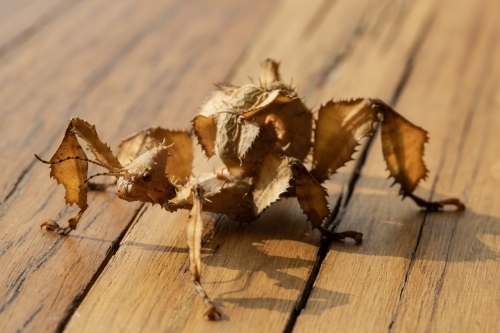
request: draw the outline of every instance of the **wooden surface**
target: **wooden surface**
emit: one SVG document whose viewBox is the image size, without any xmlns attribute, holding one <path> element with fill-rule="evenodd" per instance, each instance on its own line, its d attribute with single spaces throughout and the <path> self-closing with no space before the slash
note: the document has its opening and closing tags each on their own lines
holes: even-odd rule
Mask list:
<svg viewBox="0 0 500 333">
<path fill-rule="evenodd" d="M 78 0 L 22 1 L 7 0 L 0 4 L 0 199 L 0 332 L 347 332 L 500 332 L 500 156 L 498 146 L 500 139 L 500 4 L 497 0 L 459 1 L 338 0 L 334 1 L 209 1 L 201 0 L 123 1 Z M 41 231 L 38 224 L 51 217 L 63 223 L 77 210 L 63 206 L 63 189 L 48 177 L 47 167 L 35 161 L 33 153 L 49 158 L 59 144 L 70 116 L 79 116 L 96 125 L 100 137 L 115 148 L 124 136 L 149 126 L 185 129 L 212 87 L 210 83 L 227 80 L 241 85 L 258 73 L 260 60 L 269 57 L 281 60 L 283 77 L 299 83 L 299 91 L 313 109 L 333 98 L 378 97 L 393 105 L 402 115 L 431 133 L 424 157 L 431 172 L 416 194 L 433 199 L 457 196 L 467 204 L 466 212 L 424 213 L 408 200 L 402 201 L 387 176 L 378 138 L 362 150 L 368 154 L 365 163 L 351 163 L 327 182 L 332 207 L 343 201 L 336 216 L 337 230 L 355 229 L 365 234 L 363 245 L 330 244 L 313 231 L 293 199 L 282 200 L 251 225 L 243 225 L 215 216 L 206 216 L 216 225 L 203 249 L 203 279 L 207 290 L 223 314 L 222 322 L 214 323 L 202 320 L 203 306 L 190 281 L 185 233 L 186 211 L 171 214 L 151 206 L 125 202 L 115 197 L 113 189 L 88 195 L 90 208 L 69 238 Z M 210 171 L 220 162 L 206 161 L 198 150 L 194 174 Z M 359 170 L 360 178 L 354 183 L 352 175 Z"/>
</svg>

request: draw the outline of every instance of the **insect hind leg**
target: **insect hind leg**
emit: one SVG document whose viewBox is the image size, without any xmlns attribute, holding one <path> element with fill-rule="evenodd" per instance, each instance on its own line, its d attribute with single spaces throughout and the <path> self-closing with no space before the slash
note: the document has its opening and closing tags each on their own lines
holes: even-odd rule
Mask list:
<svg viewBox="0 0 500 333">
<path fill-rule="evenodd" d="M 461 211 L 465 210 L 465 205 L 457 198 L 450 198 L 439 201 L 427 201 L 411 193 L 405 193 L 403 190 L 400 194 L 404 197 L 402 198 L 408 197 L 412 199 L 418 206 L 423 208 L 428 211 L 433 212 L 440 211 L 444 209 L 444 207 L 448 205 L 455 206 L 457 211 Z"/>
</svg>

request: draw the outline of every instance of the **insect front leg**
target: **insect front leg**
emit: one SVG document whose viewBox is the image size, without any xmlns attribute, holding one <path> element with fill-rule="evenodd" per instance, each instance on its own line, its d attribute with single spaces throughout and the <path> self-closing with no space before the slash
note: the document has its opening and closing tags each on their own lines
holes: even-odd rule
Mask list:
<svg viewBox="0 0 500 333">
<path fill-rule="evenodd" d="M 76 204 L 80 209 L 78 213 L 68 221 L 68 227 L 61 227 L 54 220 L 49 220 L 41 224 L 41 228 L 59 233 L 65 235 L 76 228 L 78 222 L 85 211 L 88 207 L 87 200 L 87 195 L 88 181 L 97 176 L 101 176 L 105 175 L 116 176 L 120 175 L 122 171 L 122 167 L 107 145 L 100 140 L 94 126 L 79 118 L 73 117 L 70 120 L 62 141 L 57 150 L 49 161 L 44 160 L 35 154 L 36 158 L 43 163 L 50 165 L 50 176 L 56 180 L 58 184 L 62 184 L 65 189 L 65 203 L 68 205 Z M 96 174 L 87 178 L 88 167 L 88 163 L 92 163 L 105 168 L 110 172 Z M 96 160 L 89 160 L 77 139 L 78 136 L 83 139 L 96 158 Z"/>
<path fill-rule="evenodd" d="M 220 314 L 211 300 L 208 296 L 201 283 L 201 251 L 203 228 L 203 222 L 201 216 L 202 205 L 201 198 L 203 194 L 200 186 L 195 185 L 192 189 L 193 205 L 189 217 L 187 228 L 187 241 L 189 249 L 190 267 L 190 271 L 192 275 L 194 284 L 196 289 L 207 309 L 203 317 L 208 320 L 220 320 L 221 316 Z"/>
<path fill-rule="evenodd" d="M 70 231 L 75 230 L 78 223 L 83 214 L 87 208 L 87 206 L 85 209 L 81 209 L 76 215 L 68 220 L 68 224 L 70 224 L 66 227 L 62 227 L 57 223 L 53 220 L 48 220 L 40 225 L 41 228 L 49 231 L 53 231 L 59 234 L 63 235 L 67 235 Z"/>
</svg>

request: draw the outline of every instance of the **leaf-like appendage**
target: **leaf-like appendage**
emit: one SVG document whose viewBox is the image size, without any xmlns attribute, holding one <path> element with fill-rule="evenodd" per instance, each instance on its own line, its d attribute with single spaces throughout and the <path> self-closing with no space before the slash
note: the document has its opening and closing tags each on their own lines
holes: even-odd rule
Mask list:
<svg viewBox="0 0 500 333">
<path fill-rule="evenodd" d="M 313 165 L 311 173 L 317 181 L 322 182 L 351 159 L 359 140 L 364 137 L 374 133 L 375 125 L 378 120 L 376 112 L 372 109 L 370 101 L 365 99 L 356 99 L 351 101 L 329 102 L 320 108 L 318 119 L 316 122 L 315 137 L 313 147 Z"/>
<path fill-rule="evenodd" d="M 297 198 L 301 208 L 308 218 L 314 228 L 322 225 L 323 220 L 329 216 L 330 212 L 326 198 L 328 195 L 326 189 L 319 184 L 314 177 L 310 174 L 302 163 L 295 159 L 290 159 L 290 167 L 292 168 L 295 181 L 295 190 Z"/>
<path fill-rule="evenodd" d="M 290 186 L 290 181 L 293 177 L 293 173 L 289 166 L 289 158 L 283 157 L 273 154 L 269 154 L 264 158 L 260 172 L 255 182 L 254 196 L 254 200 L 257 210 L 257 214 L 261 214 L 266 208 L 279 199 L 281 194 L 285 193 Z"/>
<path fill-rule="evenodd" d="M 216 84 L 218 90 L 214 91 L 200 107 L 200 112 L 198 113 L 207 117 L 215 114 L 219 109 L 223 107 L 227 104 L 227 100 L 232 93 L 234 89 L 240 88 L 235 86 L 224 84 Z"/>
<path fill-rule="evenodd" d="M 242 161 L 253 144 L 259 135 L 260 131 L 260 127 L 258 123 L 251 121 L 245 119 L 236 113 L 228 111 L 229 112 L 220 112 L 213 117 L 215 117 L 216 131 L 216 139 L 214 147 L 214 153 L 219 156 L 228 169 L 237 174 L 241 171 Z"/>
<path fill-rule="evenodd" d="M 387 164 L 391 176 L 402 186 L 402 190 L 406 193 L 411 194 L 421 179 L 425 179 L 428 171 L 423 160 L 424 148 L 424 144 L 428 141 L 427 132 L 421 128 L 414 125 L 385 104 L 383 108 L 384 113 L 381 127 L 381 131 L 383 155 Z"/>
<path fill-rule="evenodd" d="M 230 96 L 226 99 L 224 103 L 226 107 L 232 110 L 240 113 L 244 113 L 253 108 L 266 98 L 267 92 L 261 87 L 257 85 L 253 84 L 248 84 L 233 90 Z"/>
<path fill-rule="evenodd" d="M 278 111 L 268 117 L 272 120 L 278 137 L 278 141 L 287 155 L 294 157 L 302 161 L 306 158 L 311 148 L 312 124 L 312 114 L 302 102 L 300 98 L 296 98 L 286 104 Z"/>
<path fill-rule="evenodd" d="M 203 190 L 203 199 L 205 199 L 203 206 L 204 211 L 206 211 L 218 214 L 223 214 L 236 221 L 241 222 L 251 222 L 257 218 L 256 208 L 251 194 L 252 186 L 250 179 L 246 178 L 238 179 L 232 177 L 227 174 L 204 174 L 196 178 L 197 183 Z"/>
<path fill-rule="evenodd" d="M 272 121 L 274 126 L 280 146 L 284 148 L 284 152 L 289 156 L 304 160 L 311 148 L 312 125 L 312 114 L 309 109 L 305 106 L 300 98 L 291 96 L 281 89 L 276 89 L 268 93 L 263 93 L 261 96 L 262 100 L 257 103 L 250 109 L 242 114 L 247 119 L 257 119 L 259 123 L 263 124 Z"/>
<path fill-rule="evenodd" d="M 238 135 L 237 150 L 237 154 L 239 158 L 243 159 L 257 138 L 260 132 L 260 128 L 259 124 L 255 122 L 242 119 L 240 126 Z"/>
<path fill-rule="evenodd" d="M 86 142 L 87 145 L 96 157 L 97 160 L 102 163 L 116 168 L 121 168 L 122 166 L 112 152 L 108 145 L 102 142 L 99 138 L 95 129 L 95 126 L 77 117 L 73 117 L 70 122 L 73 127 L 73 131 Z"/>
<path fill-rule="evenodd" d="M 50 165 L 51 171 L 50 176 L 56 180 L 58 184 L 62 184 L 65 188 L 65 203 L 69 205 L 76 203 L 81 210 L 84 210 L 88 207 L 87 202 L 87 185 L 86 183 L 79 187 L 83 183 L 87 176 L 88 166 L 88 162 L 81 160 L 76 160 L 72 159 L 61 163 Z M 74 133 L 72 130 L 73 128 L 71 120 L 60 145 L 55 153 L 50 160 L 50 162 L 56 162 L 59 160 L 69 157 L 74 157 L 87 158 Z"/>
<path fill-rule="evenodd" d="M 166 146 L 173 145 L 168 148 L 169 156 L 165 171 L 171 181 L 176 181 L 177 184 L 185 184 L 189 179 L 192 171 L 193 153 L 192 141 L 191 137 L 187 131 L 181 131 L 169 130 L 159 127 L 151 128 L 138 132 L 123 140 L 119 147 L 118 154 L 118 159 L 125 165 L 134 159 L 147 148 L 152 148 L 156 145 L 158 145 L 164 141 Z"/>
<path fill-rule="evenodd" d="M 252 103 L 250 107 L 243 111 L 243 115 L 246 119 L 250 119 L 259 113 L 269 114 L 281 109 L 281 106 L 288 103 L 297 98 L 290 96 L 280 89 L 275 89 L 269 92 L 265 91 L 260 93 L 257 97 Z"/>
<path fill-rule="evenodd" d="M 215 153 L 215 143 L 216 139 L 217 129 L 215 121 L 214 116 L 206 117 L 202 115 L 197 115 L 192 121 L 192 127 L 200 145 L 205 153 L 207 158 L 212 157 Z"/>
</svg>

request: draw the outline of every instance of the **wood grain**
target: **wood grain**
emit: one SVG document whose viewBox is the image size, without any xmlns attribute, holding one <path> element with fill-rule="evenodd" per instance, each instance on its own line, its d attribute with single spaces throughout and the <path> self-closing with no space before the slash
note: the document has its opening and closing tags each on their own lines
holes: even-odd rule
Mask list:
<svg viewBox="0 0 500 333">
<path fill-rule="evenodd" d="M 177 285 L 170 285 L 170 281 L 162 281 L 155 289 L 167 290 L 164 299 L 160 299 L 154 294 L 147 298 L 142 288 L 131 290 L 128 296 L 134 299 L 141 297 L 141 308 L 125 307 L 119 309 L 103 304 L 102 299 L 120 299 L 122 288 L 106 288 L 111 281 L 122 281 L 123 285 L 136 284 L 130 281 L 130 273 L 136 270 L 134 259 L 119 257 L 109 266 L 111 271 L 106 271 L 96 283 L 78 311 L 79 316 L 72 319 L 68 326 L 68 331 L 92 331 L 97 329 L 108 330 L 116 325 L 122 330 L 138 326 L 127 322 L 128 318 L 143 318 L 150 315 L 168 317 L 158 327 L 187 331 L 200 330 L 204 331 L 222 329 L 255 331 L 284 330 L 291 314 L 306 287 L 311 268 L 316 259 L 316 252 L 311 249 L 310 242 L 304 232 L 308 227 L 294 201 L 286 200 L 275 208 L 287 213 L 278 224 L 275 217 L 268 212 L 257 222 L 245 228 L 246 234 L 239 235 L 234 244 L 228 252 L 217 250 L 216 254 L 207 257 L 204 262 L 210 267 L 204 270 L 204 279 L 211 282 L 207 288 L 224 315 L 224 323 L 215 327 L 210 323 L 200 323 L 197 319 L 203 308 L 189 282 L 189 275 L 184 275 L 183 284 L 180 279 Z M 243 246 L 253 232 L 279 235 L 283 228 L 290 228 L 291 236 L 264 248 L 260 254 L 251 260 L 240 262 L 236 269 L 241 272 L 251 272 L 248 277 L 235 274 L 227 260 L 219 260 L 228 256 L 242 258 L 256 250 Z M 254 48 L 250 49 L 243 62 L 238 67 L 234 78 L 243 77 L 238 73 L 255 71 L 256 65 L 268 52 L 277 58 L 286 57 L 287 50 L 296 45 L 293 40 L 279 48 L 262 50 L 262 54 L 254 53 Z M 387 85 L 385 96 L 395 89 L 397 77 L 402 75 L 412 43 L 405 40 L 393 46 L 399 53 L 391 58 L 393 67 L 384 75 L 395 83 L 392 87 Z M 272 30 L 274 25 L 287 19 L 292 12 L 316 13 L 325 4 L 319 3 L 316 10 L 310 10 L 310 3 L 302 12 L 296 3 L 287 3 L 269 22 L 264 31 Z M 310 74 L 309 69 L 293 70 L 294 65 L 301 62 L 305 63 L 310 54 L 296 54 L 287 62 L 283 61 L 283 74 L 291 66 L 293 77 L 311 75 L 311 81 L 305 81 L 304 86 L 316 85 L 321 78 Z M 277 263 L 273 263 L 277 270 L 260 274 L 262 263 L 269 260 L 269 253 L 284 249 L 294 249 L 301 260 L 288 264 L 288 257 L 276 258 Z M 151 266 L 186 267 L 187 253 L 184 257 L 153 254 Z M 341 2 L 328 17 L 336 18 L 352 14 L 356 20 L 362 21 L 364 11 L 354 11 L 349 2 Z M 281 35 L 259 35 L 252 44 L 256 49 L 262 45 L 280 44 Z M 214 250 L 220 245 L 233 242 L 232 237 L 225 233 L 216 233 L 208 248 Z M 144 237 L 143 233 L 137 234 L 134 227 L 125 238 L 125 242 L 139 243 Z M 314 49 L 324 42 L 324 33 L 308 40 L 308 49 Z M 343 294 L 331 293 L 324 289 L 321 297 L 316 301 L 320 304 L 334 297 L 344 298 Z M 297 271 L 295 286 L 291 286 L 287 274 L 280 273 L 281 267 Z M 154 222 L 147 214 L 137 221 L 137 226 L 145 225 L 150 229 Z M 332 98 L 331 91 L 320 87 L 318 95 L 325 99 Z M 234 228 L 229 221 L 223 219 L 216 228 Z M 306 21 L 296 21 L 305 29 L 310 26 L 311 14 Z M 343 45 L 345 41 L 336 36 L 329 43 Z M 103 323 L 112 313 L 114 321 L 104 328 Z M 419 29 L 412 29 L 412 37 L 415 41 L 419 36 Z M 340 192 L 339 183 L 330 186 L 330 191 Z M 153 329 L 147 321 L 140 329 L 146 331 Z M 186 218 L 186 213 L 179 218 L 177 223 L 185 225 Z M 327 30 L 330 21 L 325 19 L 325 26 L 315 28 Z M 142 249 L 130 250 L 138 253 L 134 257 L 142 256 Z M 309 262 L 309 269 L 302 269 L 303 261 Z M 399 73 L 395 69 L 395 58 L 399 60 Z M 266 325 L 255 318 L 266 317 Z M 418 7 L 419 11 L 414 15 L 420 19 L 422 10 Z M 210 265 L 209 260 L 222 263 Z M 189 301 L 180 295 L 190 295 Z M 317 63 L 325 62 L 327 55 Z M 358 68 L 360 74 L 367 68 Z M 230 285 L 223 283 L 235 279 Z M 140 286 L 145 285 L 145 280 L 141 280 Z M 261 244 L 261 240 L 249 243 Z M 337 182 L 342 182 L 342 177 L 338 177 Z M 167 246 L 176 248 L 177 244 Z M 158 324 L 159 319 L 151 321 Z M 378 15 L 390 15 L 382 12 Z M 355 72 L 353 76 L 362 75 Z M 407 24 L 413 26 L 414 21 Z M 371 79 L 379 80 L 377 76 Z M 163 229 L 166 223 L 162 221 Z"/>
<path fill-rule="evenodd" d="M 498 95 L 500 81 L 498 3 L 494 0 L 452 2 L 418 1 L 241 1 L 237 2 L 164 0 L 152 2 L 125 0 L 117 2 L 54 0 L 43 2 L 26 0 L 4 2 L 0 6 L 0 204 L 0 268 L 0 332 L 278 331 L 367 331 L 499 331 L 499 303 L 500 205 L 496 191 L 500 182 Z M 268 57 L 280 60 L 283 77 L 299 84 L 299 92 L 313 109 L 333 98 L 378 97 L 392 104 L 404 117 L 431 132 L 424 156 L 431 173 L 417 193 L 426 198 L 461 197 L 469 207 L 465 213 L 423 214 L 410 200 L 401 201 L 387 176 L 378 137 L 370 147 L 364 165 L 350 164 L 326 183 L 332 208 L 354 190 L 352 198 L 337 217 L 338 231 L 353 229 L 365 233 L 364 245 L 329 244 L 308 223 L 294 199 L 281 200 L 251 225 L 239 224 L 218 216 L 204 215 L 209 230 L 202 252 L 202 281 L 223 316 L 222 322 L 212 323 L 202 320 L 203 306 L 192 285 L 185 236 L 187 212 L 168 213 L 157 208 L 117 200 L 112 190 L 89 194 L 89 207 L 76 231 L 66 238 L 38 230 L 43 219 L 54 218 L 63 225 L 76 209 L 63 207 L 63 190 L 48 178 L 48 170 L 33 159 L 33 152 L 49 158 L 59 143 L 70 116 L 80 116 L 96 125 L 100 137 L 114 149 L 124 136 L 150 126 L 184 129 L 212 88 L 211 83 L 229 80 L 240 85 L 258 75 L 260 61 Z M 207 162 L 198 149 L 193 172 L 199 175 L 221 165 L 215 158 Z M 362 174 L 357 183 L 351 182 L 360 165 Z"/>
<path fill-rule="evenodd" d="M 184 6 L 179 2 L 158 2 L 156 6 L 143 6 L 138 2 L 122 2 L 118 5 L 104 5 L 98 1 L 88 2 L 71 16 L 66 16 L 53 31 L 44 30 L 34 39 L 22 45 L 29 50 L 18 49 L 19 56 L 8 58 L 0 71 L 10 83 L 11 95 L 5 89 L 2 93 L 9 97 L 3 110 L 2 132 L 10 142 L 5 143 L 2 162 L 10 176 L 19 180 L 11 182 L 14 190 L 4 187 L 7 197 L 0 210 L 4 232 L 1 237 L 2 247 L 1 265 L 9 273 L 2 275 L 2 305 L 0 309 L 1 322 L 6 324 L 5 331 L 30 330 L 39 332 L 61 330 L 75 307 L 116 249 L 123 232 L 135 216 L 139 205 L 126 203 L 116 199 L 113 193 L 92 194 L 89 199 L 90 208 L 75 233 L 67 239 L 41 232 L 37 226 L 46 218 L 56 218 L 63 222 L 72 214 L 63 208 L 62 190 L 48 179 L 46 167 L 38 164 L 33 169 L 32 152 L 53 151 L 61 137 L 69 117 L 85 111 L 85 118 L 96 124 L 102 139 L 108 138 L 114 148 L 122 136 L 151 124 L 162 125 L 152 115 L 160 111 L 167 115 L 160 117 L 167 123 L 184 114 L 186 118 L 175 127 L 186 127 L 190 118 L 181 107 L 174 112 L 166 112 L 165 97 L 183 92 L 194 93 L 185 85 L 196 86 L 192 81 L 177 85 L 183 76 L 199 78 L 206 64 L 220 62 L 225 63 L 203 73 L 207 79 L 223 77 L 227 71 L 227 64 L 236 61 L 251 34 L 235 43 L 234 34 L 241 30 L 250 30 L 253 22 L 248 15 L 249 8 L 257 13 L 270 7 L 266 4 L 235 5 L 208 11 L 194 3 L 190 6 Z M 195 110 L 212 87 L 206 85 L 197 100 L 187 95 L 184 99 L 184 107 Z M 38 122 L 28 124 L 24 139 L 16 133 L 26 118 L 35 118 Z M 46 64 L 29 65 L 33 52 L 41 57 Z M 76 37 L 80 44 L 65 44 L 60 39 Z M 145 95 L 159 98 L 147 100 L 156 107 L 142 105 Z M 13 166 L 7 164 L 8 156 L 18 152 Z M 187 19 L 197 13 L 204 25 Z M 217 38 L 213 37 L 223 26 L 228 34 Z M 140 85 L 142 72 L 150 80 L 147 85 Z M 188 32 L 176 42 L 174 36 L 184 29 Z M 84 22 L 93 23 L 93 29 L 80 29 Z M 122 97 L 117 106 L 110 103 L 117 95 Z M 196 27 L 187 30 L 185 22 L 192 22 Z M 230 47 L 236 50 L 231 54 L 220 51 Z M 22 143 L 26 147 L 19 152 L 14 147 Z M 17 108 L 22 108 L 23 117 L 16 116 Z M 192 49 L 191 44 L 200 45 L 200 49 Z M 191 69 L 197 69 L 197 74 L 188 74 Z M 174 67 L 169 59 L 178 59 Z M 28 81 L 32 86 L 20 88 Z M 164 43 L 162 48 L 158 48 L 158 42 Z M 143 67 L 133 67 L 140 62 Z"/>
<path fill-rule="evenodd" d="M 343 221 L 350 228 L 357 228 L 368 235 L 362 247 L 354 248 L 335 244 L 325 260 L 311 295 L 315 300 L 317 289 L 329 289 L 349 296 L 349 302 L 344 304 L 335 299 L 318 307 L 309 302 L 298 319 L 296 329 L 300 331 L 387 331 L 402 332 L 498 330 L 499 317 L 495 306 L 500 298 L 498 286 L 490 277 L 498 275 L 498 210 L 493 203 L 482 203 L 481 196 L 490 197 L 497 182 L 490 170 L 498 158 L 486 150 L 488 142 L 498 140 L 490 130 L 499 123 L 494 116 L 498 87 L 498 63 L 490 55 L 496 53 L 496 46 L 492 41 L 498 30 L 498 22 L 493 18 L 497 5 L 486 1 L 481 4 L 463 3 L 452 11 L 447 10 L 451 3 L 441 5 L 437 10 L 421 48 L 416 55 L 413 68 L 397 106 L 410 119 L 430 132 L 430 142 L 427 146 L 426 159 L 433 173 L 420 191 L 424 197 L 437 199 L 452 195 L 461 196 L 468 206 L 467 213 L 426 214 L 418 211 L 409 200 L 399 203 L 394 199 L 398 189 L 387 191 L 390 180 L 385 180 L 384 164 L 380 156 L 381 147 L 378 141 L 372 147 L 359 184 Z M 491 185 L 491 190 L 478 188 L 480 176 Z M 488 162 L 483 154 L 491 155 Z"/>
<path fill-rule="evenodd" d="M 0 3 L 0 55 L 3 56 L 7 53 L 16 48 L 58 18 L 64 16 L 65 12 L 78 3 L 76 0 L 48 0 L 44 2 L 28 0 L 7 0 Z"/>
</svg>

